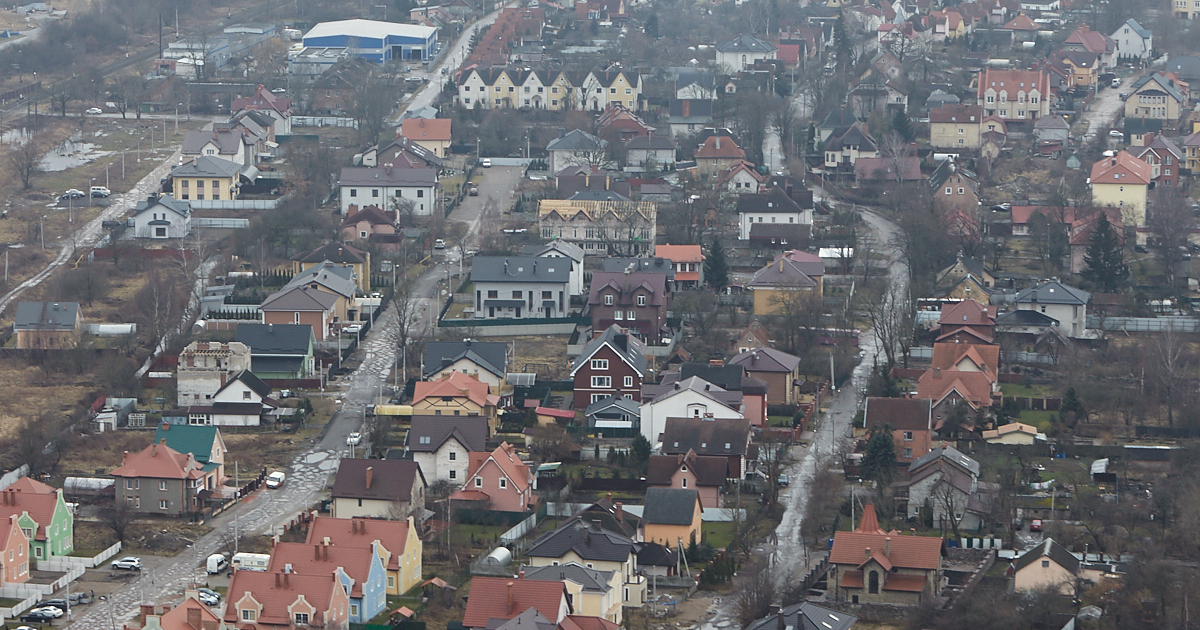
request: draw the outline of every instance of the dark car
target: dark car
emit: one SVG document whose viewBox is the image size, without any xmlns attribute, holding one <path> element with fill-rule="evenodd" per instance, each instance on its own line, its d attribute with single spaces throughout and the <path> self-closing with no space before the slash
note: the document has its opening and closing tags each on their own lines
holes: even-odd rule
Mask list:
<svg viewBox="0 0 1200 630">
<path fill-rule="evenodd" d="M 39 603 L 39 607 L 44 607 L 48 606 L 57 608 L 64 611 L 67 609 L 67 603 L 65 599 L 58 598 L 54 599 L 44 600 Z"/>
<path fill-rule="evenodd" d="M 1149 251 L 1147 246 L 1142 244 L 1137 244 L 1134 248 L 1135 252 L 1142 253 L 1148 253 Z"/>
<path fill-rule="evenodd" d="M 51 623 L 55 618 L 52 614 L 36 610 L 19 618 L 23 622 L 44 623 Z"/>
</svg>

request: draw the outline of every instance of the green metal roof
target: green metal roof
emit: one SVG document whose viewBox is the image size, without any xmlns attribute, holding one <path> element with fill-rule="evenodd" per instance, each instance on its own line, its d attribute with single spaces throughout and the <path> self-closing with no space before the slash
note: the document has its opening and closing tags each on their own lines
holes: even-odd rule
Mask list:
<svg viewBox="0 0 1200 630">
<path fill-rule="evenodd" d="M 192 453 L 197 461 L 203 463 L 208 463 L 212 450 L 212 446 L 218 432 L 218 428 L 214 426 L 186 425 L 160 425 L 155 434 L 154 443 L 161 443 L 164 438 L 167 446 L 181 453 Z"/>
</svg>

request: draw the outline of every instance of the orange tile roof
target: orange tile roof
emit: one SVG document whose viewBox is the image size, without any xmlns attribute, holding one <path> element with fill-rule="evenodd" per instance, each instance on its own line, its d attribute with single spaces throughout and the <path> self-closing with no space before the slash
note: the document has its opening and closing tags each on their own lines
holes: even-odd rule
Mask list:
<svg viewBox="0 0 1200 630">
<path fill-rule="evenodd" d="M 1090 180 L 1093 186 L 1099 184 L 1144 185 L 1148 185 L 1152 178 L 1152 167 L 1147 163 L 1135 157 L 1127 151 L 1122 150 L 1111 157 L 1104 157 L 1094 163 L 1092 167 Z"/>
<path fill-rule="evenodd" d="M 621 627 L 617 624 L 602 618 L 598 617 L 574 615 L 568 615 L 559 623 L 559 630 L 617 630 Z"/>
<path fill-rule="evenodd" d="M 926 588 L 926 578 L 919 575 L 897 574 L 888 574 L 883 587 L 884 590 L 892 591 L 921 592 Z"/>
<path fill-rule="evenodd" d="M 992 345 L 965 343 L 953 343 L 943 342 L 934 344 L 931 368 L 946 370 L 957 369 L 958 364 L 965 358 L 970 360 L 983 371 L 990 374 L 994 378 L 998 370 L 1000 346 Z"/>
<path fill-rule="evenodd" d="M 877 554 L 887 559 L 889 565 L 900 568 L 909 569 L 935 570 L 939 567 L 942 538 L 920 536 L 886 535 L 875 533 L 853 532 L 840 531 L 835 533 L 834 543 L 829 557 L 831 563 L 860 567 Z M 890 553 L 887 552 L 890 540 Z"/>
<path fill-rule="evenodd" d="M 38 525 L 37 530 L 34 535 L 34 540 L 46 540 L 46 527 L 51 524 L 58 502 L 58 496 L 57 491 L 53 491 L 49 494 L 28 492 L 15 489 L 11 486 L 0 492 L 0 519 L 6 519 L 12 516 L 19 516 L 26 512 Z"/>
<path fill-rule="evenodd" d="M 510 619 L 530 608 L 534 608 L 547 619 L 557 624 L 563 620 L 559 613 L 563 603 L 566 599 L 565 584 L 560 581 L 540 581 L 479 576 L 472 580 L 467 604 L 462 623 L 465 628 L 484 628 L 490 619 Z"/>
<path fill-rule="evenodd" d="M 290 564 L 292 575 L 325 576 L 340 568 L 355 581 L 350 597 L 363 597 L 362 585 L 368 580 L 374 553 L 370 547 L 364 547 L 329 545 L 288 542 L 278 542 L 272 550 L 268 571 L 284 571 Z"/>
<path fill-rule="evenodd" d="M 701 245 L 675 245 L 665 244 L 655 246 L 654 255 L 671 261 L 676 263 L 683 262 L 702 262 L 704 258 Z"/>
<path fill-rule="evenodd" d="M 447 396 L 452 397 L 466 397 L 471 401 L 480 406 L 494 405 L 498 402 L 498 398 L 490 395 L 488 385 L 465 374 L 457 372 L 451 372 L 447 377 L 437 381 L 420 381 L 415 384 L 412 404 L 416 404 L 426 398 L 430 398 Z"/>
<path fill-rule="evenodd" d="M 972 300 L 963 300 L 955 304 L 943 306 L 939 318 L 939 324 L 970 325 L 993 325 L 996 314 L 996 307 L 982 305 Z"/>
<path fill-rule="evenodd" d="M 49 485 L 29 477 L 23 477 L 4 489 L 13 490 L 19 492 L 28 492 L 42 494 L 56 494 L 56 489 Z"/>
<path fill-rule="evenodd" d="M 196 479 L 204 476 L 203 466 L 197 462 L 191 453 L 183 454 L 163 444 L 153 443 L 136 454 L 125 452 L 122 465 L 111 473 L 114 477 L 172 479 Z"/>
<path fill-rule="evenodd" d="M 310 526 L 306 544 L 316 544 L 327 538 L 334 545 L 369 548 L 372 542 L 378 540 L 390 554 L 387 569 L 395 570 L 399 569 L 399 557 L 404 554 L 407 542 L 409 523 L 405 521 L 394 521 L 377 519 L 317 517 Z"/>
<path fill-rule="evenodd" d="M 323 576 L 290 574 L 272 571 L 235 570 L 227 593 L 224 620 L 235 627 L 283 626 L 293 628 L 288 608 L 301 596 L 317 610 L 310 624 L 318 627 L 325 622 L 324 615 L 330 610 L 335 588 L 343 588 L 333 572 Z M 240 612 L 237 605 L 247 593 L 263 606 L 257 620 L 257 625 L 245 626 L 240 623 Z"/>
<path fill-rule="evenodd" d="M 956 370 L 929 369 L 919 378 L 917 397 L 932 400 L 936 405 L 954 390 L 976 408 L 990 405 L 994 378 L 982 372 L 968 372 Z"/>
<path fill-rule="evenodd" d="M 190 611 L 196 610 L 200 612 L 191 615 L 197 615 L 202 629 L 217 628 L 221 620 L 213 611 L 192 596 L 184 599 L 182 603 L 160 616 L 159 624 L 163 630 L 197 630 L 196 626 L 189 621 Z"/>
<path fill-rule="evenodd" d="M 479 457 L 474 453 L 470 454 L 471 471 L 467 477 L 468 482 L 488 460 L 494 461 L 514 485 L 515 489 L 519 491 L 524 491 L 531 485 L 532 477 L 528 466 L 520 459 L 514 447 L 505 441 L 492 452 Z"/>
<path fill-rule="evenodd" d="M 1011 100 L 1016 92 L 1037 89 L 1044 99 L 1050 93 L 1049 76 L 1044 70 L 993 70 L 989 68 L 984 70 L 978 82 L 977 98 L 983 99 L 988 89 L 993 89 L 997 92 L 1007 91 Z"/>
<path fill-rule="evenodd" d="M 710 136 L 705 141 L 694 153 L 695 159 L 745 159 L 745 152 L 735 143 L 731 137 L 725 136 Z"/>
<path fill-rule="evenodd" d="M 437 119 L 409 118 L 402 121 L 401 130 L 401 136 L 414 141 L 428 140 L 433 141 L 451 141 L 452 119 Z"/>
</svg>

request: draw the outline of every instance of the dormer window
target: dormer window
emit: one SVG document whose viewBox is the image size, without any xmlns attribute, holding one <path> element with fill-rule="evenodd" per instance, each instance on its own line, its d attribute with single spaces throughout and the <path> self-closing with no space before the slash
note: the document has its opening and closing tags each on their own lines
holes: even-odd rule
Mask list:
<svg viewBox="0 0 1200 630">
<path fill-rule="evenodd" d="M 610 306 L 614 305 L 614 296 L 611 294 L 604 294 L 604 306 Z"/>
<path fill-rule="evenodd" d="M 253 622 L 257 620 L 257 611 L 253 609 L 246 608 L 241 610 L 241 617 L 242 621 L 248 621 Z"/>
<path fill-rule="evenodd" d="M 646 306 L 647 302 L 647 299 L 645 295 L 638 295 L 637 298 L 637 305 L 640 306 Z"/>
</svg>

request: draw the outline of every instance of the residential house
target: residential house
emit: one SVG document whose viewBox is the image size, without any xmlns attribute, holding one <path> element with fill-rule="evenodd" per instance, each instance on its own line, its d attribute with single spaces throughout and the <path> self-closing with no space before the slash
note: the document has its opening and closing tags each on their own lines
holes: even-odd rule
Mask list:
<svg viewBox="0 0 1200 630">
<path fill-rule="evenodd" d="M 849 108 L 842 107 L 831 110 L 817 127 L 817 134 L 813 141 L 819 144 L 828 142 L 830 138 L 841 136 L 849 127 L 854 125 L 858 122 L 858 118 L 854 114 Z"/>
<path fill-rule="evenodd" d="M 292 256 L 292 273 L 297 274 L 314 266 L 324 264 L 328 262 L 352 269 L 360 291 L 366 293 L 371 290 L 370 279 L 372 270 L 369 252 L 344 243 L 330 242 L 308 251 Z"/>
<path fill-rule="evenodd" d="M 928 16 L 933 28 L 933 36 L 936 40 L 947 41 L 959 39 L 966 36 L 969 31 L 967 23 L 960 12 L 954 10 L 936 11 L 930 11 Z"/>
<path fill-rule="evenodd" d="M 160 196 L 152 193 L 146 200 L 139 201 L 127 223 L 132 222 L 132 234 L 138 238 L 161 239 L 181 239 L 190 235 L 191 203 L 175 199 L 169 194 Z"/>
<path fill-rule="evenodd" d="M 1123 140 L 1128 144 L 1130 148 L 1144 146 L 1146 143 L 1146 136 L 1161 133 L 1164 120 L 1140 118 L 1138 119 L 1125 119 L 1123 125 L 1124 136 Z"/>
<path fill-rule="evenodd" d="M 574 383 L 574 393 L 573 408 L 584 409 L 590 404 L 612 396 L 624 397 L 640 402 L 643 380 L 647 373 L 647 360 L 643 352 L 646 345 L 626 329 L 613 324 L 586 344 L 583 350 L 573 363 L 570 373 Z"/>
<path fill-rule="evenodd" d="M 12 330 L 16 336 L 16 347 L 23 350 L 40 349 L 64 349 L 76 347 L 80 339 L 81 319 L 79 304 L 75 302 L 18 302 Z"/>
<path fill-rule="evenodd" d="M 1087 268 L 1087 251 L 1090 245 L 1093 233 L 1101 216 L 1105 216 L 1112 227 L 1114 234 L 1119 242 L 1123 244 L 1125 239 L 1125 229 L 1119 208 L 1106 208 L 1088 215 L 1082 215 L 1071 222 L 1068 228 L 1068 235 L 1070 247 L 1070 273 L 1079 274 Z"/>
<path fill-rule="evenodd" d="M 1033 121 L 1050 113 L 1051 97 L 1048 72 L 1041 70 L 1036 71 L 1020 70 L 997 70 L 986 67 L 978 78 L 977 97 L 982 105 L 986 116 L 996 116 L 1005 122 L 1014 122 Z"/>
<path fill-rule="evenodd" d="M 985 430 L 982 434 L 984 441 L 990 444 L 1021 445 L 1033 445 L 1039 439 L 1045 439 L 1044 434 L 1040 434 L 1036 427 L 1018 422 L 1013 422 L 1000 426 L 994 430 Z"/>
<path fill-rule="evenodd" d="M 1058 321 L 1057 331 L 1065 337 L 1080 338 L 1086 336 L 1087 305 L 1091 297 L 1090 293 L 1081 289 L 1069 286 L 1056 280 L 1052 280 L 1019 292 L 1016 297 L 1016 309 L 1036 311 Z"/>
<path fill-rule="evenodd" d="M 316 373 L 313 349 L 313 327 L 306 324 L 274 324 L 240 323 L 235 336 L 235 340 L 249 347 L 251 351 L 251 371 L 261 378 L 274 379 L 297 379 L 306 378 Z"/>
<path fill-rule="evenodd" d="M 226 125 L 214 124 L 212 130 L 186 131 L 181 146 L 181 153 L 184 160 L 194 159 L 203 156 L 214 157 L 232 162 L 240 168 L 255 165 L 253 145 L 247 146 L 248 142 L 241 132 L 233 129 Z"/>
<path fill-rule="evenodd" d="M 751 35 L 744 34 L 716 45 L 716 65 L 729 75 L 747 69 L 762 60 L 775 59 L 778 47 L 773 44 L 759 39 Z"/>
<path fill-rule="evenodd" d="M 1185 155 L 1186 167 L 1192 173 L 1200 172 L 1200 131 L 1190 135 L 1184 139 L 1182 149 Z"/>
<path fill-rule="evenodd" d="M 874 182 L 909 182 L 921 180 L 920 159 L 914 155 L 904 155 L 895 159 L 884 157 L 859 157 L 854 165 L 854 173 L 856 185 L 868 184 Z"/>
<path fill-rule="evenodd" d="M 0 546 L 0 586 L 8 586 L 28 582 L 31 576 L 30 557 L 30 540 L 19 523 L 17 515 L 10 515 L 3 523 L 3 527 L 0 527 L 0 534 L 2 542 Z"/>
<path fill-rule="evenodd" d="M 1017 46 L 1022 42 L 1031 42 L 1036 40 L 1037 34 L 1040 28 L 1028 15 L 1023 12 L 1018 14 L 1000 27 L 997 31 L 1006 32 L 1010 34 L 1009 41 L 1011 41 L 1013 47 Z"/>
<path fill-rule="evenodd" d="M 623 273 L 627 270 L 631 273 L 647 273 L 664 275 L 666 279 L 665 285 L 669 292 L 675 281 L 675 268 L 668 259 L 656 256 L 652 258 L 648 257 L 629 258 L 623 257 L 609 257 L 601 260 L 601 271 L 608 273 Z"/>
<path fill-rule="evenodd" d="M 675 273 L 671 291 L 677 291 L 700 288 L 705 285 L 704 274 L 704 257 L 701 245 L 672 245 L 668 243 L 656 247 L 655 256 L 671 261 L 675 268 Z"/>
<path fill-rule="evenodd" d="M 1011 564 L 1013 579 L 1013 590 L 1019 594 L 1037 590 L 1054 589 L 1064 596 L 1074 597 L 1078 595 L 1082 564 L 1075 555 L 1048 536 L 1036 546 L 1017 557 Z"/>
<path fill-rule="evenodd" d="M 259 83 L 254 94 L 248 97 L 240 97 L 231 101 L 230 109 L 235 114 L 250 111 L 256 111 L 270 116 L 275 122 L 274 128 L 277 135 L 290 135 L 291 131 L 290 121 L 291 113 L 291 99 L 275 95 Z"/>
<path fill-rule="evenodd" d="M 573 296 L 582 295 L 584 291 L 584 263 L 585 253 L 582 247 L 574 243 L 559 239 L 554 239 L 544 245 L 526 246 L 522 248 L 522 255 L 548 259 L 568 259 L 570 267 L 569 294 Z"/>
<path fill-rule="evenodd" d="M 397 234 L 397 229 L 394 210 L 386 214 L 377 206 L 371 205 L 361 208 L 351 204 L 348 210 L 348 214 L 339 227 L 341 239 L 345 241 L 370 241 L 375 235 L 388 236 Z"/>
<path fill-rule="evenodd" d="M 1177 186 L 1179 182 L 1179 171 L 1183 161 L 1183 152 L 1172 140 L 1160 134 L 1147 134 L 1147 143 L 1139 149 L 1129 151 L 1137 158 L 1148 163 L 1151 167 L 1151 180 L 1154 186 Z"/>
<path fill-rule="evenodd" d="M 646 392 L 656 396 L 664 392 L 675 384 L 695 377 L 724 389 L 732 394 L 741 393 L 741 414 L 756 427 L 765 427 L 767 419 L 767 384 L 759 379 L 749 376 L 742 365 L 725 365 L 723 360 L 713 359 L 706 363 L 685 362 L 680 364 L 677 371 L 669 371 L 664 374 L 657 389 L 648 391 L 644 388 L 644 400 Z M 730 404 L 737 402 L 736 398 L 728 395 L 727 399 Z"/>
<path fill-rule="evenodd" d="M 718 100 L 718 93 L 716 87 L 716 78 L 713 73 L 688 67 L 675 69 L 675 93 L 674 100 Z"/>
<path fill-rule="evenodd" d="M 122 464 L 110 473 L 115 479 L 116 502 L 137 513 L 177 516 L 199 512 L 202 506 L 199 495 L 201 490 L 213 490 L 223 481 L 217 478 L 217 469 L 200 464 L 191 453 L 184 454 L 156 441 L 137 453 L 125 452 Z"/>
<path fill-rule="evenodd" d="M 934 208 L 942 214 L 944 220 L 950 222 L 950 230 L 956 233 L 967 232 L 971 234 L 978 234 L 978 213 L 981 205 L 978 179 L 974 173 L 962 167 L 953 157 L 941 161 L 931 174 L 926 182 L 934 202 Z"/>
<path fill-rule="evenodd" d="M 675 170 L 676 156 L 678 149 L 678 144 L 667 135 L 637 135 L 625 143 L 626 169 L 632 169 L 638 172 L 658 173 Z"/>
<path fill-rule="evenodd" d="M 943 304 L 939 317 L 936 342 L 943 342 L 961 344 L 989 344 L 993 343 L 996 311 L 996 306 L 986 306 L 975 300 L 964 298 L 955 304 Z"/>
<path fill-rule="evenodd" d="M 588 429 L 599 435 L 607 437 L 631 437 L 640 432 L 640 404 L 630 398 L 615 395 L 611 395 L 586 406 L 584 413 Z"/>
<path fill-rule="evenodd" d="M 451 501 L 480 510 L 526 513 L 537 506 L 538 498 L 534 494 L 535 480 L 529 466 L 523 462 L 512 445 L 504 442 L 492 452 L 474 452 L 470 454 L 469 472 L 461 489 L 450 496 Z"/>
<path fill-rule="evenodd" d="M 500 400 L 498 395 L 491 393 L 490 388 L 487 384 L 460 372 L 449 372 L 438 381 L 419 381 L 415 383 L 412 404 L 414 415 L 481 416 L 488 418 L 490 435 L 498 427 L 497 410 Z"/>
<path fill-rule="evenodd" d="M 283 324 L 306 325 L 311 326 L 317 340 L 336 339 L 340 332 L 333 330 L 337 315 L 338 295 L 304 286 L 293 286 L 276 292 L 267 297 L 260 306 L 263 324 Z"/>
<path fill-rule="evenodd" d="M 491 388 L 498 390 L 502 384 L 506 371 L 508 356 L 508 345 L 502 342 L 484 342 L 468 339 L 463 341 L 427 342 L 422 362 L 422 378 L 429 381 L 439 380 L 451 372 L 460 372 L 486 384 Z"/>
<path fill-rule="evenodd" d="M 625 272 L 593 272 L 587 307 L 596 329 L 606 329 L 614 325 L 620 327 L 651 345 L 670 336 L 666 318 L 670 303 L 665 275 L 658 273 L 629 272 L 628 267 Z"/>
<path fill-rule="evenodd" d="M 437 156 L 430 150 L 400 135 L 389 143 L 383 145 L 377 144 L 369 147 L 361 153 L 353 156 L 353 165 L 358 166 L 373 167 L 390 164 L 394 167 L 401 168 L 432 168 L 440 172 L 446 161 Z"/>
<path fill-rule="evenodd" d="M 711 127 L 713 120 L 713 101 L 708 99 L 675 99 L 670 102 L 668 112 L 668 123 L 671 135 L 676 138 L 681 138 L 692 135 L 707 127 Z"/>
<path fill-rule="evenodd" d="M 729 365 L 739 365 L 745 368 L 747 374 L 766 383 L 768 389 L 767 400 L 768 404 L 795 404 L 799 395 L 795 383 L 800 380 L 800 358 L 782 351 L 769 347 L 760 347 L 738 353 L 727 361 Z"/>
<path fill-rule="evenodd" d="M 1069 125 L 1063 117 L 1059 116 L 1044 116 L 1036 120 L 1033 126 L 1033 132 L 1036 139 L 1041 142 L 1054 142 L 1065 143 L 1068 139 Z"/>
<path fill-rule="evenodd" d="M 438 157 L 444 159 L 449 157 L 450 147 L 452 139 L 451 128 L 452 119 L 438 119 L 408 118 L 403 120 L 401 124 L 400 135 L 408 139 L 413 143 L 426 149 Z"/>
<path fill-rule="evenodd" d="M 692 451 L 698 456 L 722 457 L 727 462 L 726 479 L 743 479 L 751 470 L 751 433 L 749 421 L 740 419 L 679 417 L 667 419 L 662 432 L 652 443 L 661 442 L 660 450 L 663 455 L 680 455 Z"/>
<path fill-rule="evenodd" d="M 351 205 L 361 206 L 374 205 L 388 212 L 396 212 L 398 216 L 429 216 L 434 213 L 437 202 L 436 191 L 438 187 L 437 170 L 430 168 L 399 168 L 387 165 L 376 167 L 342 167 L 338 183 L 341 190 L 341 215 L 348 215 Z"/>
<path fill-rule="evenodd" d="M 717 182 L 718 189 L 724 189 L 727 193 L 737 194 L 751 192 L 757 192 L 762 184 L 766 180 L 766 176 L 758 172 L 751 163 L 743 160 L 734 164 L 731 168 L 720 175 Z"/>
<path fill-rule="evenodd" d="M 333 322 L 350 321 L 357 319 L 357 304 L 355 300 L 359 285 L 354 267 L 344 265 L 330 261 L 322 261 L 321 263 L 307 267 L 298 273 L 285 285 L 281 292 L 295 288 L 304 288 L 328 294 L 335 298 L 333 309 Z"/>
<path fill-rule="evenodd" d="M 555 139 L 546 146 L 546 150 L 549 156 L 548 163 L 550 172 L 555 174 L 564 169 L 575 166 L 579 166 L 595 168 L 602 166 L 607 162 L 608 141 L 579 129 L 574 129 Z"/>
<path fill-rule="evenodd" d="M 187 589 L 182 602 L 175 606 L 164 605 L 161 610 L 157 610 L 153 604 L 143 604 L 140 630 L 228 630 L 232 626 L 227 626 L 217 613 L 198 600 L 198 591 Z M 126 624 L 125 629 L 131 629 Z"/>
<path fill-rule="evenodd" d="M 651 445 L 659 441 L 667 419 L 676 417 L 691 418 L 717 418 L 740 419 L 744 418 L 741 392 L 731 392 L 698 377 L 694 376 L 665 385 L 645 385 L 642 392 L 640 412 L 640 425 L 642 434 Z"/>
<path fill-rule="evenodd" d="M 1096 54 L 1099 58 L 1100 68 L 1105 69 L 1114 67 L 1117 62 L 1117 44 L 1114 38 L 1107 36 L 1100 32 L 1091 30 L 1087 24 L 1082 24 L 1064 40 L 1062 47 L 1063 51 L 1071 51 L 1086 52 Z"/>
<path fill-rule="evenodd" d="M 469 454 L 473 452 L 484 452 L 489 428 L 487 419 L 481 416 L 443 416 L 414 415 L 405 438 L 405 450 L 420 467 L 428 483 L 432 485 L 445 480 L 457 486 L 466 479 L 470 463 Z"/>
<path fill-rule="evenodd" d="M 340 518 L 317 516 L 311 521 L 306 541 L 307 545 L 329 545 L 370 549 L 379 555 L 385 568 L 386 582 L 385 588 L 388 595 L 402 595 L 421 583 L 422 552 L 423 544 L 412 516 L 402 520 L 387 520 L 363 518 Z"/>
<path fill-rule="evenodd" d="M 1173 13 L 1175 18 L 1186 19 L 1190 20 L 1200 16 L 1200 6 L 1195 6 L 1193 1 L 1188 0 L 1173 0 Z"/>
<path fill-rule="evenodd" d="M 587 255 L 610 256 L 630 256 L 647 255 L 652 252 L 657 226 L 657 203 L 652 201 L 632 201 L 622 195 L 610 191 L 605 193 L 576 193 L 571 199 L 541 199 L 538 203 L 538 227 L 544 239 L 561 239 L 581 247 Z"/>
<path fill-rule="evenodd" d="M 525 256 L 500 257 L 476 256 L 472 265 L 471 280 L 475 290 L 475 319 L 533 319 L 566 317 L 569 309 L 571 265 L 568 261 Z"/>
<path fill-rule="evenodd" d="M 860 119 L 868 118 L 875 110 L 880 110 L 890 116 L 897 111 L 903 112 L 907 110 L 908 100 L 908 90 L 899 80 L 895 80 L 871 68 L 866 76 L 851 87 L 847 94 L 847 103 Z"/>
<path fill-rule="evenodd" d="M 697 490 L 654 487 L 647 488 L 641 526 L 641 540 L 661 544 L 668 547 L 680 548 L 702 542 L 701 520 L 703 505 Z"/>
<path fill-rule="evenodd" d="M 640 73 L 617 70 L 596 70 L 584 72 L 529 70 L 495 67 L 477 67 L 461 73 L 458 79 L 458 102 L 469 108 L 529 107 L 536 109 L 604 111 L 610 103 L 618 103 L 632 110 L 639 108 L 642 86 Z"/>
<path fill-rule="evenodd" d="M 913 606 L 938 595 L 943 587 L 941 556 L 942 538 L 921 536 L 905 536 L 897 532 L 884 532 L 879 526 L 873 505 L 869 503 L 863 506 L 862 520 L 856 530 L 835 532 L 829 559 L 831 569 L 828 577 L 834 601 L 861 604 L 870 603 Z"/>
<path fill-rule="evenodd" d="M 1068 76 L 1068 85 L 1074 87 L 1091 87 L 1098 82 L 1100 59 L 1100 55 L 1091 52 L 1081 51 L 1063 50 L 1055 53 L 1051 56 L 1052 61 L 1065 71 Z"/>
<path fill-rule="evenodd" d="M 694 451 L 689 450 L 686 454 L 666 455 L 652 455 L 649 460 L 646 476 L 647 487 L 690 489 L 698 492 L 701 503 L 710 507 L 723 507 L 723 493 L 728 465 L 727 459 L 723 457 L 697 456 Z"/>
<path fill-rule="evenodd" d="M 530 564 L 536 567 L 557 566 L 573 563 L 599 571 L 612 571 L 621 576 L 622 584 L 621 602 L 624 606 L 639 607 L 646 603 L 647 579 L 640 573 L 637 558 L 642 546 L 629 536 L 605 527 L 589 519 L 594 513 L 589 510 L 584 510 L 557 529 L 538 538 L 526 551 Z M 615 511 L 621 512 L 620 504 L 616 504 Z"/>
<path fill-rule="evenodd" d="M 1192 55 L 1179 55 L 1170 57 L 1164 68 L 1168 72 L 1178 76 L 1181 81 L 1188 83 L 1189 93 L 1189 98 L 1194 101 L 1200 99 L 1200 56 Z"/>
<path fill-rule="evenodd" d="M 170 182 L 173 198 L 183 201 L 232 200 L 237 198 L 241 172 L 244 167 L 231 161 L 211 156 L 200 156 L 176 166 L 168 175 Z"/>
<path fill-rule="evenodd" d="M 360 517 L 399 520 L 412 515 L 420 517 L 424 509 L 427 483 L 420 467 L 416 462 L 404 460 L 383 460 L 342 458 L 340 462 L 331 493 L 332 500 L 331 516 L 338 518 L 349 518 Z"/>
<path fill-rule="evenodd" d="M 381 553 L 372 546 L 367 547 L 342 545 L 322 541 L 313 544 L 296 542 L 276 542 L 272 548 L 267 572 L 285 572 L 292 578 L 299 576 L 323 577 L 331 574 L 336 576 L 349 595 L 349 622 L 354 623 L 365 623 L 387 609 L 386 572 Z"/>
<path fill-rule="evenodd" d="M 0 491 L 0 519 L 7 520 L 14 518 L 27 540 L 26 557 L 31 557 L 35 560 L 49 559 L 56 556 L 69 556 L 74 551 L 73 538 L 73 528 L 74 512 L 68 507 L 61 488 L 54 488 L 28 477 L 22 477 L 8 487 Z"/>
<path fill-rule="evenodd" d="M 982 125 L 984 117 L 982 107 L 978 105 L 952 104 L 929 110 L 930 144 L 934 147 L 944 149 L 977 150 L 981 144 Z"/>
<path fill-rule="evenodd" d="M 1000 391 L 994 375 L 979 371 L 946 370 L 934 368 L 928 370 L 919 377 L 916 398 L 930 400 L 933 414 L 933 426 L 940 434 L 973 429 L 976 415 L 983 413 L 989 408 Z M 946 425 L 953 416 L 953 409 L 960 405 L 966 405 L 967 414 L 962 426 Z"/>
<path fill-rule="evenodd" d="M 974 258 L 964 256 L 960 251 L 954 263 L 938 272 L 935 277 L 935 286 L 946 288 L 952 286 L 968 276 L 972 276 L 978 279 L 983 286 L 990 288 L 995 285 L 995 278 L 990 269 L 982 262 Z"/>
<path fill-rule="evenodd" d="M 751 623 L 745 630 L 772 630 L 780 627 L 787 628 L 809 628 L 827 630 L 850 630 L 857 622 L 857 617 L 806 601 L 781 608 L 772 606 L 768 615 Z"/>
<path fill-rule="evenodd" d="M 791 250 L 776 257 L 774 261 L 759 270 L 744 287 L 753 292 L 753 308 L 755 316 L 765 316 L 776 315 L 809 300 L 820 300 L 822 293 L 824 264 L 818 256 L 795 250 Z"/>
<path fill-rule="evenodd" d="M 311 108 L 314 113 L 327 116 L 341 116 L 352 115 L 357 106 L 360 87 L 370 79 L 374 64 L 362 58 L 352 57 L 342 59 L 334 64 L 312 83 L 312 99 Z"/>
<path fill-rule="evenodd" d="M 933 437 L 932 408 L 928 400 L 905 398 L 890 398 L 868 397 L 864 409 L 864 427 L 869 430 L 881 426 L 889 426 L 892 430 L 897 463 L 908 463 L 930 451 Z"/>
<path fill-rule="evenodd" d="M 278 402 L 268 396 L 272 389 L 250 371 L 242 371 L 229 380 L 215 392 L 207 405 L 188 407 L 189 423 L 222 426 L 259 426 L 264 413 L 279 406 Z"/>
<path fill-rule="evenodd" d="M 514 578 L 475 576 L 471 582 L 471 590 L 463 616 L 462 627 L 467 630 L 481 630 L 494 627 L 502 627 L 499 622 L 520 618 L 531 620 L 527 628 L 541 630 L 527 611 L 533 610 L 553 627 L 568 617 L 573 611 L 566 586 L 561 580 L 555 582 Z"/>
<path fill-rule="evenodd" d="M 801 204 L 780 187 L 769 187 L 763 192 L 745 193 L 738 196 L 737 207 L 739 222 L 739 239 L 748 240 L 752 238 L 755 228 L 762 224 L 782 224 L 800 226 L 806 226 L 810 231 L 813 221 L 813 207 L 811 196 L 804 196 L 800 198 L 808 203 Z"/>
<path fill-rule="evenodd" d="M 207 470 L 215 470 L 215 479 L 220 481 L 225 479 L 225 456 L 228 450 L 217 426 L 184 425 L 175 425 L 164 422 L 160 424 L 155 433 L 154 442 L 162 444 L 182 454 L 189 454 Z"/>
<path fill-rule="evenodd" d="M 824 153 L 824 165 L 826 169 L 831 169 L 840 172 L 852 172 L 856 161 L 862 157 L 879 157 L 876 140 L 872 137 L 864 124 L 855 122 L 839 135 L 833 135 L 825 142 Z"/>
<path fill-rule="evenodd" d="M 340 577 L 332 571 L 325 575 L 303 575 L 281 571 L 235 570 L 227 590 L 224 621 L 231 626 L 246 630 L 281 630 L 310 626 L 344 630 L 349 627 L 350 597 Z"/>
<path fill-rule="evenodd" d="M 597 118 L 595 127 L 598 134 L 602 137 L 627 142 L 636 137 L 654 135 L 655 128 L 647 124 L 641 117 L 619 102 L 610 102 L 605 109 Z"/>
<path fill-rule="evenodd" d="M 622 590 L 622 575 L 616 571 L 598 571 L 573 562 L 563 564 L 539 567 L 521 566 L 519 572 L 521 579 L 534 581 L 559 582 L 565 584 L 572 608 L 578 615 L 603 619 L 619 625 L 623 619 Z"/>
<path fill-rule="evenodd" d="M 717 177 L 737 164 L 745 160 L 746 155 L 744 150 L 740 148 L 732 137 L 718 134 L 707 136 L 694 153 L 698 173 L 703 177 Z"/>
<path fill-rule="evenodd" d="M 772 347 L 775 341 L 767 329 L 756 319 L 749 324 L 739 335 L 736 339 L 732 340 L 730 350 L 735 353 L 742 353 L 760 347 Z"/>
<path fill-rule="evenodd" d="M 1158 119 L 1168 122 L 1179 120 L 1188 102 L 1188 86 L 1179 81 L 1177 75 L 1164 72 L 1154 72 L 1135 81 L 1132 87 L 1132 92 L 1125 97 L 1124 114 L 1126 118 L 1133 119 L 1139 118 Z"/>
<path fill-rule="evenodd" d="M 1146 227 L 1146 211 L 1149 187 L 1153 179 L 1153 170 L 1150 164 L 1139 159 L 1129 152 L 1122 150 L 1109 157 L 1103 157 L 1092 165 L 1090 181 L 1092 191 L 1093 203 L 1098 206 L 1115 206 L 1120 208 L 1124 224 L 1137 227 Z"/>
</svg>

